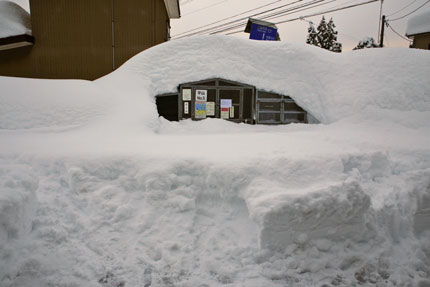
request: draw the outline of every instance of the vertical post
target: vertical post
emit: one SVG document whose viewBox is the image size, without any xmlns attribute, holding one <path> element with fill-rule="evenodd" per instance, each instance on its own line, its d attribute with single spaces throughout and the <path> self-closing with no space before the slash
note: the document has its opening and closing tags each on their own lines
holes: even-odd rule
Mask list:
<svg viewBox="0 0 430 287">
<path fill-rule="evenodd" d="M 382 49 L 383 45 L 384 37 L 385 21 L 385 15 L 382 16 L 381 31 L 380 42 L 380 46 Z"/>
<path fill-rule="evenodd" d="M 112 33 L 112 70 L 115 70 L 115 33 L 114 8 L 114 0 L 112 0 L 111 3 L 111 13 Z"/>
<path fill-rule="evenodd" d="M 380 39 L 381 23 L 382 10 L 383 6 L 383 0 L 381 0 L 380 11 L 379 19 L 378 24 L 379 22 L 378 31 L 378 43 L 380 43 Z"/>
</svg>

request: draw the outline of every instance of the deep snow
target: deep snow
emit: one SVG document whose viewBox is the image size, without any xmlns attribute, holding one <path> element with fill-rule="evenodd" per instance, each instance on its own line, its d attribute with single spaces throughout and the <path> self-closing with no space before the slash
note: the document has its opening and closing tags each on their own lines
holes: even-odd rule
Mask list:
<svg viewBox="0 0 430 287">
<path fill-rule="evenodd" d="M 428 52 L 409 49 L 372 49 L 336 54 L 314 47 L 284 43 L 266 43 L 223 37 L 196 37 L 170 42 L 150 49 L 136 56 L 115 72 L 94 82 L 0 78 L 0 264 L 0 286 L 325 286 L 430 286 L 430 89 L 430 56 Z M 253 126 L 212 119 L 174 123 L 157 118 L 154 95 L 174 91 L 180 83 L 206 79 L 220 77 L 289 95 L 322 123 L 317 125 Z"/>
</svg>

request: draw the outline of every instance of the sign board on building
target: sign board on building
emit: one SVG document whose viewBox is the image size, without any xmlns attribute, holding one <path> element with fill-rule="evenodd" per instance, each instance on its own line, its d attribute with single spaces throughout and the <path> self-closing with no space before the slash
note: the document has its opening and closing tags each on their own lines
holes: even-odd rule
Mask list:
<svg viewBox="0 0 430 287">
<path fill-rule="evenodd" d="M 196 101 L 205 102 L 207 101 L 207 90 L 196 90 Z"/>
<path fill-rule="evenodd" d="M 234 106 L 233 106 L 231 107 L 230 108 L 230 118 L 234 118 Z"/>
<path fill-rule="evenodd" d="M 220 115 L 222 119 L 229 119 L 229 108 L 225 107 L 222 107 L 221 110 L 221 115 Z"/>
<path fill-rule="evenodd" d="M 207 102 L 206 104 L 206 108 L 207 116 L 215 116 L 215 102 Z"/>
<path fill-rule="evenodd" d="M 195 106 L 195 118 L 198 119 L 205 119 L 207 115 L 206 106 L 206 102 L 200 101 L 196 101 Z"/>
<path fill-rule="evenodd" d="M 250 39 L 259 40 L 261 40 L 276 41 L 277 37 L 277 29 L 272 27 L 265 26 L 253 23 L 251 27 L 250 35 Z"/>
<path fill-rule="evenodd" d="M 182 92 L 182 97 L 183 101 L 191 101 L 191 89 L 183 89 Z"/>
<path fill-rule="evenodd" d="M 223 99 L 219 100 L 221 101 L 221 108 L 228 108 L 232 107 L 232 99 Z"/>
<path fill-rule="evenodd" d="M 184 114 L 189 114 L 189 103 L 188 102 L 184 102 Z"/>
</svg>

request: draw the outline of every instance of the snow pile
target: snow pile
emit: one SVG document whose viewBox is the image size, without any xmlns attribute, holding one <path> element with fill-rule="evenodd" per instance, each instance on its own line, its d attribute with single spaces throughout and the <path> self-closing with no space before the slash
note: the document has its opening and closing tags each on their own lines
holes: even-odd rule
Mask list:
<svg viewBox="0 0 430 287">
<path fill-rule="evenodd" d="M 419 13 L 409 18 L 407 25 L 406 34 L 408 36 L 415 35 L 423 33 L 430 33 L 430 9 L 427 10 L 427 11 Z"/>
<path fill-rule="evenodd" d="M 0 246 L 5 247 L 8 242 L 28 235 L 32 228 L 32 224 L 36 209 L 36 197 L 35 192 L 38 186 L 38 181 L 29 167 L 20 165 L 12 166 L 4 166 L 0 165 L 0 185 L 1 189 L 0 198 Z"/>
<path fill-rule="evenodd" d="M 31 25 L 30 14 L 17 4 L 11 1 L 1 0 L 0 3 L 0 38 L 4 38 L 12 36 L 22 35 L 24 34 L 31 35 Z"/>
<path fill-rule="evenodd" d="M 381 111 L 391 111 L 401 115 L 397 121 L 405 120 L 412 114 L 418 117 L 420 113 L 430 111 L 429 88 L 427 76 L 430 72 L 430 59 L 425 52 L 413 52 L 406 49 L 388 49 L 337 54 L 313 46 L 269 41 L 263 42 L 225 37 L 203 36 L 177 40 L 149 49 L 126 62 L 118 71 L 97 81 L 117 87 L 135 86 L 136 91 L 141 90 L 138 85 L 147 87 L 150 82 L 150 96 L 177 91 L 178 84 L 218 77 L 253 85 L 260 89 L 271 91 L 291 96 L 301 106 L 321 122 L 330 123 L 352 116 L 358 115 L 362 118 L 376 117 Z M 409 58 L 409 63 L 403 60 Z M 152 110 L 153 106 L 148 104 Z"/>
<path fill-rule="evenodd" d="M 388 286 L 428 286 L 430 282 L 430 88 L 428 77 L 430 60 L 426 52 L 410 49 L 371 49 L 337 55 L 314 47 L 284 43 L 265 43 L 221 37 L 197 37 L 167 43 L 141 53 L 115 72 L 96 81 L 35 80 L 0 77 L 0 216 L 0 286 L 250 286 Z M 303 107 L 324 123 L 315 125 L 254 126 L 217 120 L 169 122 L 157 117 L 154 95 L 176 90 L 180 83 L 219 77 L 254 85 L 258 88 L 290 95 Z"/>
<path fill-rule="evenodd" d="M 96 119 L 109 111 L 109 107 L 114 105 L 111 97 L 103 92 L 91 82 L 78 80 L 43 80 L 10 78 L 4 77 L 0 79 L 1 85 L 5 92 L 0 95 L 0 129 L 13 130 L 18 129 L 60 130 L 74 128 L 84 125 Z"/>
</svg>

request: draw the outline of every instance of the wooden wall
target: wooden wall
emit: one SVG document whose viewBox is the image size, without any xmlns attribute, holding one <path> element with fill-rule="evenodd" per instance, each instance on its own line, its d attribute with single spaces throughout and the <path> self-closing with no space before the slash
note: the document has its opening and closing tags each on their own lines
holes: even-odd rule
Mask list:
<svg viewBox="0 0 430 287">
<path fill-rule="evenodd" d="M 430 50 L 430 33 L 427 33 L 423 34 L 415 35 L 413 41 L 413 48 L 421 49 Z"/>
<path fill-rule="evenodd" d="M 163 0 L 30 0 L 30 5 L 33 35 L 35 39 L 35 45 L 28 47 L 0 51 L 0 75 L 41 78 L 73 78 L 93 80 L 109 73 L 134 55 L 152 46 L 165 41 L 168 17 Z M 114 37 L 112 31 L 112 14 L 114 18 Z M 115 49 L 112 48 L 114 38 Z"/>
</svg>

